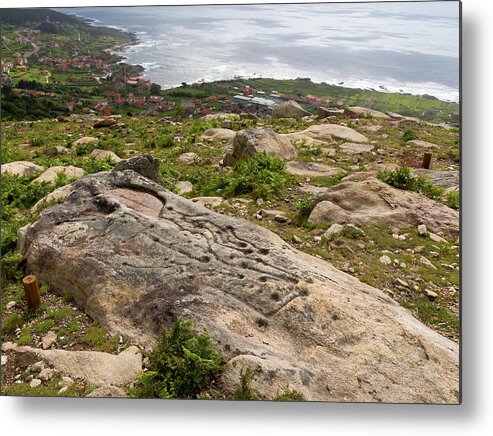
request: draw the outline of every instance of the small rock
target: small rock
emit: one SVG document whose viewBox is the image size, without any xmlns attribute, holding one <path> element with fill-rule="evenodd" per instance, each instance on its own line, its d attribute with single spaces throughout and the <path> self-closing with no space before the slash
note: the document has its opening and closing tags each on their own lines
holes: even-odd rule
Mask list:
<svg viewBox="0 0 493 436">
<path fill-rule="evenodd" d="M 198 155 L 196 153 L 192 152 L 186 152 L 188 153 L 184 153 L 178 157 L 178 161 L 183 164 L 187 165 L 191 165 L 199 161 L 200 159 Z"/>
<path fill-rule="evenodd" d="M 379 260 L 380 262 L 386 265 L 390 265 L 392 262 L 389 256 L 385 255 L 384 255 L 379 258 Z"/>
<path fill-rule="evenodd" d="M 193 191 L 193 185 L 191 182 L 187 181 L 181 181 L 177 182 L 176 186 L 180 194 L 184 194 L 189 193 Z"/>
<path fill-rule="evenodd" d="M 437 258 L 439 257 L 439 253 L 434 251 L 430 251 L 430 253 L 429 253 L 431 257 Z"/>
<path fill-rule="evenodd" d="M 406 240 L 407 234 L 402 234 L 404 235 L 399 235 L 398 238 L 399 240 L 404 241 Z"/>
<path fill-rule="evenodd" d="M 333 236 L 343 231 L 344 227 L 343 225 L 335 223 L 336 224 L 332 224 L 330 228 L 324 233 L 324 236 L 329 239 Z"/>
<path fill-rule="evenodd" d="M 63 376 L 60 382 L 59 381 L 58 386 L 63 387 L 67 387 L 73 384 L 74 382 L 74 380 L 72 378 Z"/>
<path fill-rule="evenodd" d="M 424 265 L 430 267 L 434 269 L 437 269 L 435 265 L 428 259 L 424 256 L 422 256 L 419 258 L 419 262 Z"/>
<path fill-rule="evenodd" d="M 58 395 L 62 395 L 66 393 L 68 390 L 68 386 L 64 386 L 58 391 Z"/>
<path fill-rule="evenodd" d="M 55 372 L 51 369 L 49 368 L 45 368 L 40 372 L 38 376 L 40 380 L 45 381 L 50 381 L 53 376 Z"/>
<path fill-rule="evenodd" d="M 285 216 L 283 215 L 275 215 L 274 218 L 275 221 L 282 223 L 286 223 L 288 220 L 289 219 Z"/>
<path fill-rule="evenodd" d="M 1 358 L 1 366 L 7 365 L 6 364 L 8 360 L 8 357 L 6 355 L 2 355 Z"/>
<path fill-rule="evenodd" d="M 42 383 L 40 379 L 35 378 L 33 379 L 32 379 L 30 383 L 29 382 L 29 386 L 32 388 L 35 388 L 41 385 L 41 383 Z"/>
<path fill-rule="evenodd" d="M 11 301 L 6 304 L 6 310 L 10 310 L 16 306 L 16 302 L 15 301 Z"/>
<path fill-rule="evenodd" d="M 260 206 L 264 204 L 265 202 L 262 198 L 258 198 L 256 201 L 256 204 Z"/>
<path fill-rule="evenodd" d="M 396 281 L 397 284 L 408 288 L 409 286 L 409 284 L 401 279 L 397 278 Z"/>
<path fill-rule="evenodd" d="M 446 243 L 449 241 L 447 241 L 443 238 L 436 234 L 430 232 L 429 234 L 430 240 L 431 238 L 434 242 L 438 242 L 438 243 L 442 242 Z"/>
<path fill-rule="evenodd" d="M 293 235 L 292 237 L 292 241 L 295 243 L 299 244 L 302 243 L 302 239 L 297 236 L 298 235 Z"/>
<path fill-rule="evenodd" d="M 424 289 L 426 290 L 424 291 L 427 297 L 429 297 L 431 299 L 436 299 L 438 296 L 438 294 L 428 289 Z"/>
<path fill-rule="evenodd" d="M 31 365 L 31 371 L 35 372 L 39 372 L 43 370 L 45 367 L 45 362 L 41 360 Z"/>
<path fill-rule="evenodd" d="M 416 246 L 414 249 L 414 253 L 420 253 L 424 252 L 425 248 L 424 246 Z"/>
<path fill-rule="evenodd" d="M 57 339 L 57 335 L 52 331 L 49 331 L 42 339 L 42 345 L 43 349 L 48 349 L 54 344 Z"/>
<path fill-rule="evenodd" d="M 417 230 L 419 234 L 423 236 L 427 236 L 428 235 L 428 231 L 426 225 L 422 224 L 420 225 L 418 225 Z"/>
<path fill-rule="evenodd" d="M 392 236 L 394 239 L 399 240 L 399 235 L 395 233 L 393 233 Z"/>
<path fill-rule="evenodd" d="M 406 268 L 407 267 L 406 263 L 402 262 L 401 262 L 399 266 L 401 267 L 399 268 Z"/>
</svg>

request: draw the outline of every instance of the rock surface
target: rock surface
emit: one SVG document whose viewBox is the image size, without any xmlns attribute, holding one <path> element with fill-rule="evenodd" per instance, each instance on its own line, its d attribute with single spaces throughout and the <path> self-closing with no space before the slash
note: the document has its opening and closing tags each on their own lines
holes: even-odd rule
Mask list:
<svg viewBox="0 0 493 436">
<path fill-rule="evenodd" d="M 297 154 L 297 150 L 288 139 L 281 136 L 269 128 L 250 128 L 237 133 L 233 141 L 233 148 L 231 153 L 226 155 L 224 159 L 224 165 L 228 166 L 232 166 L 238 161 L 249 157 L 255 154 L 264 152 L 269 155 L 276 156 L 284 160 L 290 160 L 296 158 Z"/>
<path fill-rule="evenodd" d="M 459 171 L 442 171 L 436 170 L 418 169 L 414 169 L 413 172 L 415 174 L 426 176 L 434 185 L 443 187 L 448 190 L 459 191 L 460 179 Z"/>
<path fill-rule="evenodd" d="M 72 379 L 80 378 L 95 386 L 124 386 L 134 381 L 139 371 L 142 371 L 142 356 L 138 348 L 134 346 L 128 348 L 117 355 L 102 352 L 86 351 L 45 350 L 28 346 L 20 346 L 10 343 L 4 343 L 2 349 L 5 351 L 12 351 L 20 353 L 29 353 L 37 355 L 54 367 L 56 371 L 64 374 L 68 374 Z M 41 372 L 47 370 L 42 368 Z"/>
<path fill-rule="evenodd" d="M 223 128 L 213 128 L 205 131 L 201 138 L 202 141 L 209 141 L 228 142 L 232 140 L 236 136 L 236 132 L 232 130 Z"/>
<path fill-rule="evenodd" d="M 44 210 L 28 232 L 27 270 L 57 290 L 70 289 L 78 305 L 113 334 L 121 334 L 145 346 L 152 346 L 161 326 L 178 318 L 194 318 L 198 329 L 206 328 L 230 365 L 223 377 L 224 385 L 232 389 L 240 382 L 239 371 L 247 365 L 262 371 L 253 385 L 270 398 L 288 385 L 304 394 L 308 400 L 458 403 L 459 382 L 458 345 L 419 323 L 409 312 L 383 293 L 336 269 L 329 263 L 296 250 L 273 233 L 246 221 L 218 214 L 172 193 L 134 172 L 114 170 L 85 177 L 74 184 L 75 190 L 64 203 Z M 55 350 L 39 350 L 40 356 L 57 368 L 58 357 L 65 362 L 68 374 L 75 377 L 74 368 L 95 374 L 93 362 L 105 367 L 105 377 L 93 380 L 106 385 L 118 385 L 106 375 L 108 371 L 116 371 L 119 356 L 99 358 L 100 353 L 76 354 Z M 130 371 L 126 368 L 117 379 L 127 382 Z M 141 364 L 140 358 L 133 370 Z"/>
<path fill-rule="evenodd" d="M 279 104 L 274 107 L 271 114 L 272 118 L 302 118 L 311 114 L 301 107 L 295 100 L 290 100 Z"/>
<path fill-rule="evenodd" d="M 101 387 L 96 389 L 85 397 L 89 398 L 122 398 L 127 397 L 126 392 L 122 389 L 115 386 L 107 386 Z"/>
<path fill-rule="evenodd" d="M 94 137 L 82 137 L 72 143 L 73 146 L 89 144 L 94 143 L 98 141 L 98 139 Z"/>
<path fill-rule="evenodd" d="M 415 192 L 396 189 L 373 177 L 370 177 L 362 181 L 346 181 L 328 189 L 321 196 L 322 201 L 316 205 L 309 217 L 310 222 L 319 222 L 342 223 L 349 222 L 360 225 L 372 224 L 377 225 L 389 225 L 399 227 L 414 225 L 425 224 L 427 228 L 435 232 L 445 232 L 457 235 L 459 231 L 459 215 L 457 211 Z"/>
<path fill-rule="evenodd" d="M 327 176 L 331 176 L 340 173 L 341 169 L 337 167 L 333 167 L 317 163 L 311 162 L 292 161 L 286 164 L 286 170 L 290 173 L 295 175 L 311 177 Z"/>
<path fill-rule="evenodd" d="M 299 139 L 305 138 L 309 138 L 325 142 L 331 142 L 335 138 L 341 139 L 352 142 L 360 143 L 364 143 L 368 142 L 368 138 L 351 128 L 335 124 L 322 124 L 320 125 L 313 125 L 302 131 L 290 135 L 296 135 Z"/>
<path fill-rule="evenodd" d="M 339 147 L 340 151 L 346 154 L 351 154 L 349 155 L 367 153 L 373 150 L 374 146 L 370 144 L 366 144 L 356 143 L 347 142 L 342 144 Z"/>
<path fill-rule="evenodd" d="M 1 173 L 12 175 L 16 175 L 21 176 L 37 172 L 40 172 L 44 170 L 44 167 L 40 166 L 28 161 L 15 161 L 17 162 L 12 162 L 1 165 Z"/>
<path fill-rule="evenodd" d="M 113 152 L 109 150 L 96 149 L 91 152 L 90 156 L 96 158 L 94 159 L 104 160 L 108 158 L 114 162 L 117 163 L 121 161 L 122 159 L 117 155 Z"/>
<path fill-rule="evenodd" d="M 348 106 L 347 111 L 355 115 L 363 115 L 370 116 L 374 118 L 386 119 L 390 119 L 390 116 L 387 114 L 373 109 L 365 108 L 357 106 L 352 106 L 354 107 L 349 107 Z"/>
<path fill-rule="evenodd" d="M 47 183 L 54 184 L 57 177 L 60 173 L 64 174 L 68 179 L 74 179 L 82 177 L 85 173 L 83 169 L 77 167 L 71 166 L 56 166 L 48 169 L 40 175 L 40 176 L 33 180 L 34 183 Z"/>
</svg>

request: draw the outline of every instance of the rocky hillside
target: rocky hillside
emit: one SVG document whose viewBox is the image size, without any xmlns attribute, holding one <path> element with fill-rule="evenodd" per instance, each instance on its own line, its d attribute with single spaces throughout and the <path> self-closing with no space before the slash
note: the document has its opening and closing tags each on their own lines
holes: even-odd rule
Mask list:
<svg viewBox="0 0 493 436">
<path fill-rule="evenodd" d="M 458 128 L 425 123 L 412 118 L 355 107 L 327 110 L 311 116 L 290 106 L 279 109 L 276 118 L 259 119 L 251 115 L 212 114 L 201 119 L 75 116 L 51 121 L 6 123 L 3 130 L 2 252 L 3 256 L 3 390 L 8 395 L 134 395 L 144 374 L 154 374 L 153 355 L 140 357 L 138 350 L 156 350 L 162 327 L 190 318 L 196 332 L 207 331 L 224 366 L 193 397 L 224 398 L 278 398 L 313 400 L 458 403 L 459 267 Z M 19 280 L 27 272 L 36 274 L 42 284 L 43 304 L 36 313 L 27 313 Z M 130 380 L 117 375 L 105 383 L 85 372 L 82 357 L 95 363 L 118 358 Z M 432 170 L 419 169 L 425 152 L 432 152 Z"/>
</svg>

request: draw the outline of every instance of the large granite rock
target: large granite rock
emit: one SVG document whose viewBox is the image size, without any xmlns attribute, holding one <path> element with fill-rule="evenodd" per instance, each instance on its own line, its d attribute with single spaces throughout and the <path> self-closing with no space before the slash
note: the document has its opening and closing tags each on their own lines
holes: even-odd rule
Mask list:
<svg viewBox="0 0 493 436">
<path fill-rule="evenodd" d="M 335 139 L 342 139 L 350 142 L 363 143 L 368 142 L 368 138 L 351 128 L 335 124 L 322 124 L 318 125 L 313 125 L 302 131 L 294 133 L 290 135 L 299 139 L 308 138 L 324 142 L 331 142 Z"/>
<path fill-rule="evenodd" d="M 55 184 L 56 179 L 59 174 L 62 174 L 70 180 L 75 179 L 82 177 L 85 173 L 83 169 L 69 165 L 70 166 L 55 166 L 48 169 L 40 175 L 40 176 L 33 180 L 33 183 L 44 183 Z"/>
<path fill-rule="evenodd" d="M 296 101 L 290 100 L 279 104 L 274 107 L 271 114 L 272 118 L 302 118 L 311 114 L 304 109 Z"/>
<path fill-rule="evenodd" d="M 180 319 L 194 318 L 198 329 L 206 328 L 229 365 L 223 377 L 223 386 L 232 390 L 239 384 L 239 371 L 247 366 L 261 370 L 254 386 L 270 398 L 287 386 L 300 391 L 308 400 L 423 403 L 457 403 L 459 386 L 458 345 L 421 324 L 405 309 L 383 293 L 336 269 L 329 263 L 296 250 L 273 233 L 250 222 L 216 213 L 170 192 L 134 171 L 127 169 L 87 176 L 74 184 L 74 190 L 64 203 L 45 209 L 27 232 L 27 270 L 59 291 L 70 290 L 79 306 L 115 334 L 121 334 L 146 347 L 152 346 L 162 325 Z"/>
<path fill-rule="evenodd" d="M 222 128 L 212 128 L 205 131 L 201 138 L 202 141 L 212 141 L 223 142 L 223 143 L 231 141 L 236 136 L 236 132 L 230 129 Z"/>
<path fill-rule="evenodd" d="M 459 216 L 458 212 L 440 203 L 434 201 L 418 193 L 394 188 L 368 174 L 363 180 L 351 180 L 345 181 L 329 189 L 320 197 L 322 201 L 316 205 L 309 217 L 309 221 L 314 222 L 344 223 L 349 222 L 361 225 L 382 225 L 400 227 L 422 224 L 434 232 L 441 232 L 457 235 L 459 231 Z"/>
<path fill-rule="evenodd" d="M 375 118 L 385 119 L 390 120 L 391 118 L 387 113 L 381 112 L 373 109 L 360 107 L 358 106 L 354 106 L 352 107 L 348 107 L 347 110 L 350 113 L 354 115 L 358 115 L 369 116 Z"/>
<path fill-rule="evenodd" d="M 233 141 L 233 145 L 232 152 L 226 155 L 223 162 L 227 166 L 232 166 L 238 161 L 249 157 L 257 153 L 265 152 L 269 155 L 276 156 L 284 160 L 290 160 L 296 158 L 297 154 L 297 150 L 288 139 L 281 136 L 269 128 L 250 128 L 237 133 Z"/>
</svg>

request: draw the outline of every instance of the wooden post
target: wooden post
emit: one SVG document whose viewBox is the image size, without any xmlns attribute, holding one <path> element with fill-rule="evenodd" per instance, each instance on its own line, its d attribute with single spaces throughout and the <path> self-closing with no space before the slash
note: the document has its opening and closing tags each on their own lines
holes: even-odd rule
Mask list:
<svg viewBox="0 0 493 436">
<path fill-rule="evenodd" d="M 425 154 L 424 152 L 422 167 L 425 169 L 430 169 L 432 156 L 432 153 L 428 152 L 426 152 Z"/>
<path fill-rule="evenodd" d="M 24 287 L 25 295 L 28 307 L 30 310 L 34 310 L 38 308 L 41 304 L 41 300 L 39 288 L 36 276 L 34 275 L 29 275 L 24 277 L 22 281 Z"/>
</svg>

